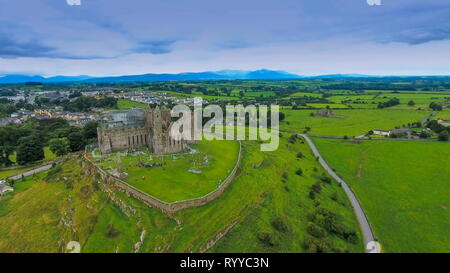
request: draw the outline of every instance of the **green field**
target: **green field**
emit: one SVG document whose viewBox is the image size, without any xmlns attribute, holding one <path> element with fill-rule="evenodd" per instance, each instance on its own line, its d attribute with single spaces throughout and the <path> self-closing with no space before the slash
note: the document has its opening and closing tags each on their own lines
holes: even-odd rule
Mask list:
<svg viewBox="0 0 450 273">
<path fill-rule="evenodd" d="M 313 103 L 309 103 L 308 102 L 307 107 L 317 108 L 315 109 L 320 109 L 324 108 L 328 106 L 332 108 L 333 109 L 348 109 L 349 107 L 348 105 L 340 104 L 327 104 Z"/>
<path fill-rule="evenodd" d="M 423 93 L 415 92 L 402 92 L 398 93 L 389 93 L 375 94 L 353 95 L 333 96 L 328 98 L 328 100 L 338 103 L 349 100 L 356 102 L 371 104 L 375 101 L 375 107 L 380 102 L 384 102 L 389 100 L 392 98 L 398 98 L 401 104 L 406 104 L 412 100 L 417 104 L 428 105 L 432 102 L 437 102 L 442 103 L 450 99 L 450 94 L 442 92 L 443 93 L 435 93 L 421 92 Z"/>
<path fill-rule="evenodd" d="M 115 160 L 117 154 L 110 156 L 108 161 L 104 160 L 99 166 L 106 168 L 116 166 L 118 163 L 129 176 L 124 180 L 135 187 L 163 201 L 172 202 L 196 198 L 207 194 L 217 188 L 231 172 L 237 161 L 239 149 L 239 143 L 234 141 L 202 141 L 196 144 L 190 146 L 199 152 L 194 154 L 186 153 L 160 157 L 151 155 L 147 149 L 142 149 L 143 155 L 131 155 L 124 157 L 120 157 L 120 164 Z M 160 163 L 164 166 L 150 169 L 136 165 L 139 162 L 144 162 L 148 164 Z M 189 172 L 189 170 L 200 171 L 199 174 Z"/>
<path fill-rule="evenodd" d="M 118 108 L 121 109 L 139 108 L 147 108 L 148 106 L 147 104 L 133 101 L 125 99 L 119 99 L 118 102 Z"/>
<path fill-rule="evenodd" d="M 438 112 L 434 118 L 435 119 L 439 119 L 450 120 L 450 108 L 445 108 L 447 109 L 443 109 L 443 111 Z"/>
<path fill-rule="evenodd" d="M 419 110 L 405 110 L 383 109 L 356 109 L 354 110 L 336 110 L 333 112 L 337 115 L 344 116 L 345 118 L 310 117 L 310 114 L 316 112 L 313 110 L 281 110 L 286 114 L 286 118 L 280 125 L 280 129 L 290 131 L 303 132 L 307 126 L 311 128 L 310 134 L 336 136 L 358 136 L 366 133 L 370 130 L 377 129 L 392 129 L 398 126 L 402 126 L 406 124 L 419 121 L 431 114 L 431 111 Z"/>
<path fill-rule="evenodd" d="M 323 95 L 319 93 L 317 93 L 297 92 L 298 93 L 294 93 L 289 96 L 292 97 L 297 98 L 304 97 L 312 97 L 321 98 Z"/>
<path fill-rule="evenodd" d="M 365 141 L 361 144 L 350 141 L 314 138 L 317 147 L 329 164 L 348 182 L 359 198 L 373 228 L 375 233 L 386 252 L 448 252 L 450 243 L 450 201 L 449 196 L 450 178 L 450 144 L 438 142 L 407 142 Z"/>
<path fill-rule="evenodd" d="M 221 100 L 225 99 L 230 100 L 235 100 L 239 99 L 238 97 L 226 96 L 220 96 L 204 95 L 203 93 L 199 92 L 194 92 L 190 94 L 178 92 L 170 91 L 160 91 L 157 93 L 166 93 L 179 98 L 183 98 L 200 97 L 207 100 L 217 100 L 217 99 Z"/>
</svg>

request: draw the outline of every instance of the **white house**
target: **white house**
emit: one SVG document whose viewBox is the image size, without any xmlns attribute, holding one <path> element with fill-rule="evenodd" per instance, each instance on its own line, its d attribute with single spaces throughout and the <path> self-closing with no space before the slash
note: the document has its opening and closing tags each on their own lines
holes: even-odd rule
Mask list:
<svg viewBox="0 0 450 273">
<path fill-rule="evenodd" d="M 390 136 L 391 132 L 392 131 L 386 130 L 375 129 L 374 131 L 373 129 L 373 134 L 375 135 L 386 136 Z"/>
<path fill-rule="evenodd" d="M 448 120 L 438 119 L 438 124 L 439 124 L 446 127 L 450 127 L 450 120 Z"/>
</svg>

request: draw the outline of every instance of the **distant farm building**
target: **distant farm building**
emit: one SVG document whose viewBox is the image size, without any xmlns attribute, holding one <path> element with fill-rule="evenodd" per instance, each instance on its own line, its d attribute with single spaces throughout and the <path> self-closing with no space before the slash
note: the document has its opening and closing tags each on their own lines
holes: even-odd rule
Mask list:
<svg viewBox="0 0 450 273">
<path fill-rule="evenodd" d="M 373 129 L 373 134 L 375 135 L 386 136 L 390 136 L 391 132 L 390 130 L 385 130 L 375 129 L 374 131 Z"/>
<path fill-rule="evenodd" d="M 324 117 L 334 117 L 334 114 L 332 110 L 328 108 L 324 108 L 319 110 L 313 115 L 317 116 Z"/>
<path fill-rule="evenodd" d="M 438 119 L 438 124 L 439 124 L 446 127 L 450 127 L 450 120 Z"/>
<path fill-rule="evenodd" d="M 327 107 L 319 110 L 314 114 L 314 116 L 319 117 L 336 118 L 345 118 L 345 116 L 336 115 L 331 108 Z"/>
</svg>

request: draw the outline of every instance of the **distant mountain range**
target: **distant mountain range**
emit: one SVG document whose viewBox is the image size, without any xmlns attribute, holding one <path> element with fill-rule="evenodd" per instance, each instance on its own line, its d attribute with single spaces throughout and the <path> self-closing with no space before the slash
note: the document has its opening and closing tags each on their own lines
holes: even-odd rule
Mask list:
<svg viewBox="0 0 450 273">
<path fill-rule="evenodd" d="M 47 78 L 40 76 L 17 75 L 5 75 L 7 76 L 0 77 L 0 84 L 9 84 L 22 83 L 31 82 L 52 83 L 73 82 L 77 82 L 87 80 L 87 79 L 91 79 L 94 77 L 84 76 L 61 76 L 47 77 Z"/>
<path fill-rule="evenodd" d="M 367 75 L 353 74 L 345 74 L 325 75 L 310 77 L 302 76 L 282 71 L 278 71 L 263 69 L 254 71 L 234 70 L 226 70 L 211 72 L 193 72 L 174 74 L 149 74 L 137 75 L 115 76 L 107 77 L 75 76 L 60 76 L 48 77 L 38 76 L 16 75 L 7 75 L 0 78 L 0 84 L 17 84 L 31 82 L 52 83 L 75 82 L 98 83 L 136 82 L 174 81 L 216 80 L 231 80 L 235 79 L 246 80 L 274 80 L 291 79 L 314 78 L 339 78 L 362 77 L 371 77 Z"/>
</svg>

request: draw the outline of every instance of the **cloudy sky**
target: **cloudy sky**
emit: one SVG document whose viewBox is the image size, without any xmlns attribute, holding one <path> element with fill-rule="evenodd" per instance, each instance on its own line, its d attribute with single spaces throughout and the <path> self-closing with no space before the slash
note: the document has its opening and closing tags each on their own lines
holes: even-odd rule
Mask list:
<svg viewBox="0 0 450 273">
<path fill-rule="evenodd" d="M 81 5 L 67 5 L 71 0 L 0 0 L 0 74 L 83 75 L 97 76 L 154 73 L 171 73 L 234 69 L 250 70 L 263 68 L 287 71 L 304 75 L 340 73 L 358 73 L 380 75 L 450 75 L 450 0 L 381 0 L 382 6 L 369 6 L 365 0 L 81 0 Z"/>
</svg>

